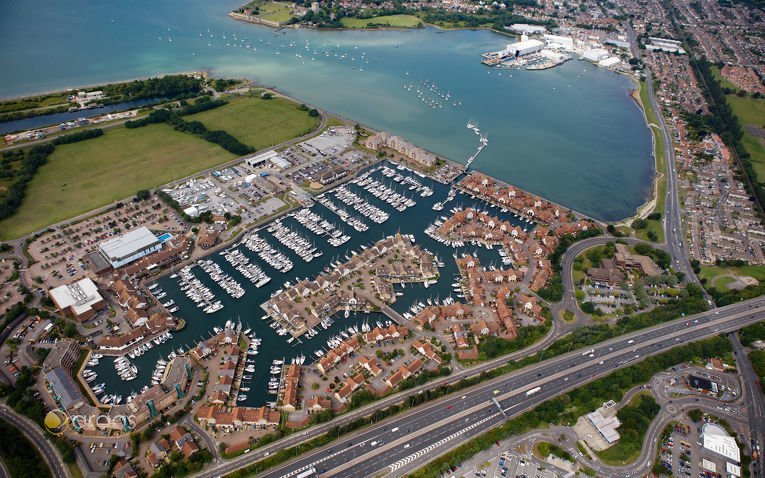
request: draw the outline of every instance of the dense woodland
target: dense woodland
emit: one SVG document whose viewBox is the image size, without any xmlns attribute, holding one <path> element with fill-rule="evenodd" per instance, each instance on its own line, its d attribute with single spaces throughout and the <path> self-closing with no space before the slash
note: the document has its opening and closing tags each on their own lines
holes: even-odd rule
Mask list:
<svg viewBox="0 0 765 478">
<path fill-rule="evenodd" d="M 45 462 L 35 448 L 19 430 L 4 421 L 0 420 L 0 434 L 3 438 L 3 444 L 0 448 L 0 456 L 3 462 L 7 467 L 12 477 L 24 477 L 47 478 L 51 476 L 51 473 Z"/>
<path fill-rule="evenodd" d="M 144 79 L 125 83 L 111 84 L 101 87 L 90 89 L 88 91 L 101 90 L 112 100 L 121 101 L 154 98 L 161 98 L 172 100 L 195 97 L 202 92 L 204 85 L 204 79 L 191 77 L 186 75 L 168 75 L 168 76 Z"/>
</svg>

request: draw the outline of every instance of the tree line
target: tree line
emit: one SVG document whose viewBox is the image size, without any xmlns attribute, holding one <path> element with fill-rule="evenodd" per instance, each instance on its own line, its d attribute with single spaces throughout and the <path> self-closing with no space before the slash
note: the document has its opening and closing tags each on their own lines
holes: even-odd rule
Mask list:
<svg viewBox="0 0 765 478">
<path fill-rule="evenodd" d="M 724 91 L 712 72 L 710 63 L 705 58 L 697 59 L 691 56 L 690 63 L 702 79 L 701 88 L 709 107 L 710 115 L 704 117 L 703 124 L 710 130 L 718 134 L 724 143 L 731 149 L 733 154 L 737 157 L 743 170 L 740 174 L 747 178 L 743 182 L 748 193 L 752 195 L 761 213 L 765 202 L 765 189 L 751 162 L 751 156 L 742 143 L 743 131 L 737 117 L 727 101 Z"/>
<path fill-rule="evenodd" d="M 212 143 L 217 144 L 227 151 L 240 156 L 252 153 L 255 149 L 242 143 L 237 139 L 225 131 L 221 130 L 210 131 L 200 121 L 186 121 L 181 117 L 188 115 L 212 109 L 227 104 L 222 100 L 201 99 L 194 104 L 184 107 L 177 111 L 172 111 L 164 108 L 153 111 L 147 116 L 138 120 L 129 121 L 125 123 L 125 127 L 130 129 L 142 127 L 152 124 L 165 123 L 171 126 L 176 130 L 194 135 Z"/>
<path fill-rule="evenodd" d="M 136 80 L 130 82 L 104 85 L 85 89 L 82 91 L 103 91 L 107 97 L 98 102 L 105 105 L 116 104 L 126 101 L 144 99 L 159 99 L 176 100 L 195 97 L 203 93 L 204 79 L 191 77 L 186 75 L 168 75 L 168 76 Z M 52 108 L 38 109 L 26 109 L 19 111 L 15 111 L 5 108 L 8 112 L 0 113 L 0 122 L 53 114 L 67 112 L 70 104 L 64 104 Z M 25 108 L 31 108 L 34 102 L 26 101 L 20 105 Z M 10 104 L 13 108 L 12 102 L 4 102 L 3 105 Z M 219 80 L 224 82 L 233 80 Z"/>
<path fill-rule="evenodd" d="M 85 130 L 71 134 L 66 135 L 55 138 L 52 142 L 53 145 L 57 145 L 70 144 L 102 136 L 104 134 L 103 129 L 97 128 L 95 129 L 91 129 Z"/>
<path fill-rule="evenodd" d="M 46 478 L 51 476 L 50 470 L 35 447 L 29 441 L 17 428 L 0 419 L 0 433 L 3 438 L 3 445 L 0 449 L 0 456 L 7 467 L 11 476 L 33 476 L 37 478 Z"/>
<path fill-rule="evenodd" d="M 543 299 L 549 302 L 558 302 L 562 300 L 563 296 L 563 286 L 561 272 L 561 260 L 567 249 L 576 242 L 585 239 L 598 236 L 602 233 L 598 228 L 586 229 L 575 234 L 565 235 L 561 237 L 557 246 L 550 258 L 553 269 L 553 274 L 549 280 L 547 285 L 538 291 L 538 295 Z"/>
<path fill-rule="evenodd" d="M 486 10 L 485 13 L 476 13 L 476 14 L 457 12 L 447 12 L 429 7 L 424 7 L 422 10 L 422 17 L 425 22 L 433 24 L 446 23 L 455 23 L 464 25 L 468 27 L 479 27 L 485 25 L 492 25 L 494 29 L 504 30 L 504 26 L 516 23 L 524 23 L 545 26 L 549 28 L 554 28 L 558 25 L 550 20 L 546 20 L 542 21 L 512 13 L 510 7 L 506 10 Z M 536 6 L 535 2 L 513 2 L 521 5 Z"/>
<path fill-rule="evenodd" d="M 0 203 L 0 221 L 13 215 L 23 202 L 28 184 L 35 174 L 38 168 L 47 162 L 49 155 L 54 151 L 55 146 L 51 144 L 44 144 L 35 146 L 26 151 L 24 157 L 21 161 L 21 168 L 13 175 L 17 178 L 8 188 Z"/>
</svg>

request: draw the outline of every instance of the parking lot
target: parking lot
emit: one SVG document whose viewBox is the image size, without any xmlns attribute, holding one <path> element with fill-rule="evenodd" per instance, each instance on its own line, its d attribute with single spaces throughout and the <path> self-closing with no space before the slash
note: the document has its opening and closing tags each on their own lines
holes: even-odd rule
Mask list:
<svg viewBox="0 0 765 478">
<path fill-rule="evenodd" d="M 623 308 L 627 306 L 638 308 L 638 304 L 634 296 L 631 291 L 627 291 L 615 288 L 605 288 L 602 286 L 592 286 L 586 285 L 582 289 L 585 294 L 584 301 L 588 301 L 593 303 L 607 313 L 612 313 L 618 308 Z"/>
<path fill-rule="evenodd" d="M 669 425 L 667 432 L 662 438 L 660 453 L 660 461 L 674 477 L 680 477 L 719 478 L 731 476 L 726 471 L 726 466 L 729 461 L 724 457 L 702 447 L 701 436 L 702 426 L 706 423 L 717 423 L 717 417 L 705 415 L 702 422 L 694 423 L 686 417 Z"/>
<path fill-rule="evenodd" d="M 34 261 L 24 274 L 29 283 L 51 288 L 83 278 L 87 271 L 87 264 L 83 259 L 86 253 L 94 249 L 101 241 L 114 237 L 141 226 L 145 226 L 156 231 L 184 232 L 186 228 L 181 216 L 154 196 L 144 201 L 127 203 L 122 206 L 88 218 L 80 222 L 53 229 L 39 236 L 29 244 L 28 251 Z"/>
<path fill-rule="evenodd" d="M 79 447 L 91 470 L 95 472 L 105 473 L 108 469 L 110 460 L 113 455 L 124 457 L 129 457 L 131 454 L 131 445 L 129 440 L 123 439 L 107 439 L 95 437 L 83 437 L 84 442 Z"/>
<path fill-rule="evenodd" d="M 18 277 L 17 264 L 14 260 L 8 259 L 0 259 L 0 314 L 4 314 L 7 310 L 15 304 L 21 301 L 23 297 L 19 289 L 19 285 Z"/>
<path fill-rule="evenodd" d="M 18 324 L 9 337 L 9 340 L 33 343 L 41 339 L 39 343 L 43 344 L 47 347 L 51 347 L 59 340 L 47 337 L 47 332 L 51 330 L 52 326 L 50 320 L 39 320 L 33 316 L 28 316 Z M 18 376 L 20 368 L 24 366 L 34 366 L 39 358 L 35 353 L 29 354 L 30 348 L 18 346 L 15 352 L 11 347 L 9 341 L 5 341 L 0 348 L 0 356 L 3 362 L 3 371 L 7 378 Z"/>
<path fill-rule="evenodd" d="M 356 138 L 355 132 L 352 127 L 334 127 L 328 129 L 315 137 L 298 144 L 299 148 L 311 156 L 334 157 L 348 148 L 352 145 Z"/>
<path fill-rule="evenodd" d="M 478 454 L 472 459 L 464 463 L 448 476 L 467 478 L 556 478 L 566 476 L 567 472 L 542 461 L 531 454 L 512 449 L 508 450 L 505 444 Z"/>
</svg>

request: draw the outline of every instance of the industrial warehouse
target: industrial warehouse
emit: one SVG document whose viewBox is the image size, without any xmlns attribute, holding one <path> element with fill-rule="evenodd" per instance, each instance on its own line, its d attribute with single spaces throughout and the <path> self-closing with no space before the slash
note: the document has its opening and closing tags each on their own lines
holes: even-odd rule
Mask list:
<svg viewBox="0 0 765 478">
<path fill-rule="evenodd" d="M 621 37 L 603 39 L 587 35 L 580 31 L 572 31 L 565 34 L 549 34 L 544 27 L 524 24 L 517 24 L 506 27 L 509 31 L 521 34 L 520 41 L 508 44 L 504 50 L 482 53 L 482 63 L 488 66 L 501 69 L 512 69 L 543 70 L 557 66 L 571 59 L 575 56 L 601 67 L 623 72 L 629 72 L 628 65 L 620 58 L 621 54 L 620 49 L 629 44 Z M 532 34 L 537 38 L 529 38 Z"/>
</svg>

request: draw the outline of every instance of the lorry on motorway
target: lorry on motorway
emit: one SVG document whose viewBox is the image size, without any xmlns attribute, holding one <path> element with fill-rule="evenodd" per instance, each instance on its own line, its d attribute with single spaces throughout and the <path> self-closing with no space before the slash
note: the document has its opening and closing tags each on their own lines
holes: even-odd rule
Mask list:
<svg viewBox="0 0 765 478">
<path fill-rule="evenodd" d="M 541 387 L 538 386 L 529 390 L 525 393 L 526 396 L 530 396 L 537 393 L 541 390 Z"/>
<path fill-rule="evenodd" d="M 314 478 L 318 476 L 318 475 L 315 468 L 312 467 L 306 470 L 305 470 L 297 475 L 296 474 L 296 478 Z"/>
</svg>

